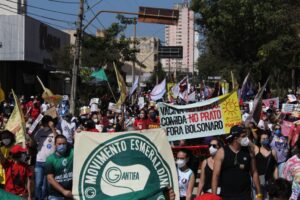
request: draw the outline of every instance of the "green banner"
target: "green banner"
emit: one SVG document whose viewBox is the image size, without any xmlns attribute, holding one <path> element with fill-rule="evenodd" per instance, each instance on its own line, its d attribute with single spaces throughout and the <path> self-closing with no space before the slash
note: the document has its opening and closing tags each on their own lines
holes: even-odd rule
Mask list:
<svg viewBox="0 0 300 200">
<path fill-rule="evenodd" d="M 98 134 L 87 132 L 76 134 L 75 143 L 73 181 L 73 193 L 75 198 L 80 200 L 107 199 L 122 200 L 126 199 L 131 200 L 138 199 L 161 200 L 165 199 L 163 192 L 166 187 L 170 186 L 174 188 L 174 191 L 178 191 L 177 175 L 173 155 L 165 133 L 162 129 L 153 129 L 142 132 L 137 132 L 115 133 L 108 134 L 104 133 Z M 179 193 L 175 195 L 179 198 Z"/>
</svg>

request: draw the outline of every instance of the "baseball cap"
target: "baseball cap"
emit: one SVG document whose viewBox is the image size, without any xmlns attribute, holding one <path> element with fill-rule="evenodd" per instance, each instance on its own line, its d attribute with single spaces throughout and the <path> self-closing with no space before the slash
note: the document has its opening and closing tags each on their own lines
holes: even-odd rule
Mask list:
<svg viewBox="0 0 300 200">
<path fill-rule="evenodd" d="M 231 127 L 230 132 L 228 137 L 226 137 L 226 140 L 228 140 L 236 136 L 238 136 L 242 133 L 246 132 L 246 128 L 244 126 L 238 125 L 234 125 L 236 126 Z"/>
<path fill-rule="evenodd" d="M 14 145 L 10 150 L 11 155 L 12 154 L 15 154 L 25 152 L 27 152 L 27 149 L 22 147 L 23 146 L 18 145 Z"/>
</svg>

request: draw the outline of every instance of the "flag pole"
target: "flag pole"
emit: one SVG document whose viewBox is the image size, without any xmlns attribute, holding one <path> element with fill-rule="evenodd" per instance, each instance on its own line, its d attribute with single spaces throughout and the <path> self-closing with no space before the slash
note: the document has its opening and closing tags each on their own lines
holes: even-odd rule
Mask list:
<svg viewBox="0 0 300 200">
<path fill-rule="evenodd" d="M 111 93 L 115 101 L 116 102 L 117 102 L 114 94 L 111 87 L 109 82 L 107 81 L 106 81 L 110 90 Z"/>
</svg>

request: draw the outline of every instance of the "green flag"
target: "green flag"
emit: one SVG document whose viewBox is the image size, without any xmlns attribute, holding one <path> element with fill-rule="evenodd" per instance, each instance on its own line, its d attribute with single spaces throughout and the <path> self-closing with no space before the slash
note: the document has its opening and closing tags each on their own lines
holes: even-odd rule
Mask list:
<svg viewBox="0 0 300 200">
<path fill-rule="evenodd" d="M 98 71 L 93 72 L 91 76 L 101 81 L 108 81 L 107 77 L 103 68 L 102 68 Z"/>
</svg>

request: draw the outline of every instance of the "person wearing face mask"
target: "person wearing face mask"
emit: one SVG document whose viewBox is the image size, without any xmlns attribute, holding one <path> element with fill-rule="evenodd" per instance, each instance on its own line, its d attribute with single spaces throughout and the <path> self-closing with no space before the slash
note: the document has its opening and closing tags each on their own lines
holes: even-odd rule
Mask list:
<svg viewBox="0 0 300 200">
<path fill-rule="evenodd" d="M 210 141 L 209 148 L 210 157 L 204 160 L 201 165 L 201 169 L 200 180 L 198 186 L 197 192 L 197 196 L 199 196 L 203 193 L 211 193 L 211 184 L 212 176 L 213 172 L 214 158 L 219 148 L 222 147 L 222 142 L 218 139 L 214 138 Z M 218 194 L 220 193 L 220 188 L 218 188 L 219 191 L 217 192 Z"/>
<path fill-rule="evenodd" d="M 10 155 L 12 159 L 6 159 L 2 153 L 1 151 L 0 154 L 0 161 L 3 166 L 5 170 L 5 174 L 6 180 L 4 189 L 6 191 L 24 198 L 27 197 L 28 200 L 31 200 L 31 190 L 32 176 L 33 174 L 26 162 L 27 158 L 27 150 L 18 145 L 14 145 L 10 150 Z"/>
<path fill-rule="evenodd" d="M 95 128 L 100 132 L 102 132 L 103 128 L 103 126 L 101 123 L 100 125 L 99 116 L 97 112 L 93 112 L 91 116 L 91 118 L 95 124 Z"/>
<path fill-rule="evenodd" d="M 160 124 L 156 111 L 153 109 L 152 108 L 149 112 L 148 128 L 151 129 L 160 128 Z"/>
<path fill-rule="evenodd" d="M 281 178 L 283 168 L 286 160 L 287 160 L 289 151 L 288 138 L 282 135 L 280 125 L 275 125 L 274 128 L 273 137 L 271 143 L 270 142 L 271 149 L 275 151 L 276 152 L 278 169 L 278 173 Z"/>
<path fill-rule="evenodd" d="M 135 130 L 139 130 L 148 129 L 148 122 L 147 115 L 145 110 L 141 110 L 138 116 L 135 120 L 134 122 L 134 126 Z"/>
<path fill-rule="evenodd" d="M 277 161 L 276 152 L 273 150 L 271 150 L 269 136 L 267 132 L 263 132 L 260 136 L 259 142 L 260 146 L 255 145 L 254 148 L 255 153 L 256 165 L 260 181 L 261 189 L 262 189 L 263 199 L 267 199 L 267 193 L 266 186 L 274 180 L 278 178 L 278 174 Z"/>
<path fill-rule="evenodd" d="M 49 190 L 49 195 L 48 200 L 55 200 L 59 199 L 62 200 L 73 199 L 72 190 L 73 168 L 73 148 L 69 148 L 66 137 L 62 135 L 57 135 L 55 139 L 55 152 L 47 158 L 46 163 L 46 169 L 47 179 L 50 185 Z"/>
<path fill-rule="evenodd" d="M 46 198 L 47 192 L 47 180 L 45 174 L 45 163 L 48 156 L 49 156 L 55 151 L 54 140 L 57 134 L 55 127 L 53 118 L 47 115 L 42 118 L 41 122 L 42 126 L 38 129 L 34 136 L 34 141 L 36 142 L 37 146 L 37 152 L 35 168 L 35 199 L 38 200 L 43 200 Z"/>
<path fill-rule="evenodd" d="M 182 149 L 177 154 L 177 159 L 176 161 L 178 177 L 179 185 L 180 200 L 191 200 L 192 198 L 192 194 L 194 186 L 195 180 L 195 176 L 193 172 L 187 165 L 189 158 L 188 152 Z"/>
<path fill-rule="evenodd" d="M 223 200 L 252 200 L 251 189 L 251 175 L 256 189 L 256 193 L 255 200 L 262 200 L 263 196 L 261 192 L 258 174 L 255 162 L 255 157 L 253 152 L 250 147 L 250 141 L 248 137 L 248 133 L 246 127 L 239 125 L 231 127 L 229 136 L 226 138 L 229 144 L 224 147 L 219 149 L 215 156 L 213 169 L 212 186 L 212 193 L 217 195 L 217 188 L 219 184 L 221 188 L 221 192 L 220 194 Z"/>
<path fill-rule="evenodd" d="M 15 138 L 14 134 L 7 130 L 6 130 L 0 133 L 0 150 L 5 159 L 8 159 L 9 157 L 9 152 L 11 148 L 14 144 L 15 142 Z M 5 182 L 5 171 L 3 167 L 0 162 L 0 188 L 4 188 Z"/>
</svg>

